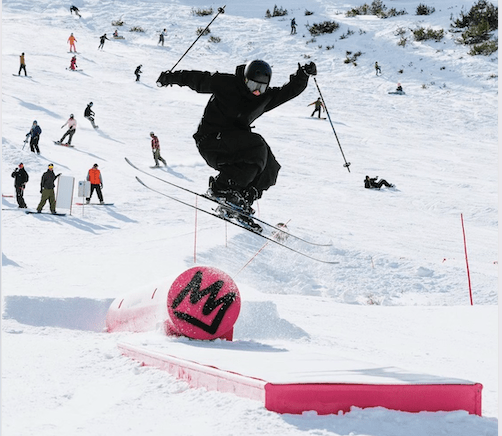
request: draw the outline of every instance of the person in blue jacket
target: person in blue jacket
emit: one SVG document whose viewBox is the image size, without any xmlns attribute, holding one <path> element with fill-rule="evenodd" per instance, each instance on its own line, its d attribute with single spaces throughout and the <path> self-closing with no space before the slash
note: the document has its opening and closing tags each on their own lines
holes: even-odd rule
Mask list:
<svg viewBox="0 0 502 436">
<path fill-rule="evenodd" d="M 42 132 L 42 131 L 36 120 L 34 120 L 32 126 L 30 130 L 26 135 L 27 139 L 30 135 L 31 136 L 30 143 L 30 148 L 32 152 L 37 152 L 35 153 L 40 154 L 39 146 L 38 145 L 40 136 Z"/>
</svg>

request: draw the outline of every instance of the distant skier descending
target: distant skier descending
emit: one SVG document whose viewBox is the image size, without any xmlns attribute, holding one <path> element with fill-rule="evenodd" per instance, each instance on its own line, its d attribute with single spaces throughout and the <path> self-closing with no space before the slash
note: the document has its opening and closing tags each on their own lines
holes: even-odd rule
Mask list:
<svg viewBox="0 0 502 436">
<path fill-rule="evenodd" d="M 98 127 L 95 123 L 94 115 L 95 115 L 94 111 L 92 111 L 91 107 L 93 106 L 93 102 L 90 102 L 84 111 L 84 118 L 88 119 L 91 123 L 91 124 L 94 129 L 98 128 Z"/>
<path fill-rule="evenodd" d="M 263 114 L 296 97 L 304 91 L 307 86 L 309 76 L 317 73 L 316 65 L 312 62 L 303 66 L 298 65 L 298 70 L 290 76 L 290 81 L 281 87 L 269 87 L 272 71 L 268 63 L 262 60 L 255 60 L 245 65 L 237 66 L 235 74 L 214 73 L 198 71 L 187 71 L 163 72 L 156 82 L 161 86 L 174 85 L 187 86 L 199 93 L 212 94 L 204 112 L 197 131 L 193 136 L 202 157 L 206 160 L 207 164 L 219 172 L 215 178 L 210 177 L 208 195 L 223 199 L 247 211 L 253 212 L 251 206 L 254 200 L 261 198 L 263 191 L 275 184 L 280 167 L 269 146 L 261 135 L 251 132 L 251 124 Z"/>
<path fill-rule="evenodd" d="M 104 34 L 100 37 L 100 43 L 98 47 L 98 49 L 103 49 L 105 41 L 108 40 L 109 40 L 106 35 L 106 33 Z"/>
</svg>

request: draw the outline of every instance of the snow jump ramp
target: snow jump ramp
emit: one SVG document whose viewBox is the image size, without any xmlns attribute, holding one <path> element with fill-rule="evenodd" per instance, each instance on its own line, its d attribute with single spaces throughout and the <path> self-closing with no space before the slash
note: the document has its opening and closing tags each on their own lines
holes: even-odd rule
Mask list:
<svg viewBox="0 0 502 436">
<path fill-rule="evenodd" d="M 395 367 L 382 367 L 374 364 L 342 358 L 323 349 L 290 343 L 279 347 L 247 341 L 232 341 L 233 327 L 240 310 L 240 296 L 234 282 L 224 273 L 213 268 L 195 267 L 183 273 L 170 285 L 165 283 L 157 287 L 115 299 L 109 308 L 106 321 L 108 331 L 155 332 L 136 335 L 128 342 L 119 343 L 118 347 L 123 354 L 148 366 L 157 367 L 186 382 L 192 387 L 228 393 L 262 402 L 268 410 L 280 413 L 300 414 L 307 411 L 314 411 L 320 414 L 334 414 L 350 411 L 351 407 L 380 407 L 407 412 L 464 410 L 471 414 L 481 415 L 481 384 L 460 380 L 409 372 Z M 160 329 L 168 338 L 157 333 Z"/>
</svg>

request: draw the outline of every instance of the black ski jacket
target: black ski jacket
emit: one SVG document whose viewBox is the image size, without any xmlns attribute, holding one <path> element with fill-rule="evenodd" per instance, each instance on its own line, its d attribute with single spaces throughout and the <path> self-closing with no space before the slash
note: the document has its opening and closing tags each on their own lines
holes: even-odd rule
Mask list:
<svg viewBox="0 0 502 436">
<path fill-rule="evenodd" d="M 41 179 L 41 189 L 54 189 L 55 185 L 55 181 L 60 174 L 56 176 L 53 171 L 54 170 L 47 170 L 43 175 Z"/>
<path fill-rule="evenodd" d="M 85 110 L 84 113 L 84 117 L 88 117 L 94 115 L 95 115 L 93 111 L 92 112 L 91 107 L 92 106 L 88 105 Z"/>
<path fill-rule="evenodd" d="M 18 168 L 20 169 L 16 169 L 12 174 L 12 177 L 15 178 L 14 185 L 16 187 L 21 187 L 25 185 L 28 181 L 29 180 L 29 176 L 25 169 L 23 168 Z"/>
<path fill-rule="evenodd" d="M 308 75 L 300 68 L 290 76 L 290 81 L 281 87 L 271 87 L 261 95 L 256 96 L 251 93 L 244 82 L 244 73 L 245 65 L 238 65 L 235 74 L 215 73 L 196 71 L 184 71 L 175 72 L 175 83 L 181 86 L 187 86 L 199 93 L 207 93 L 212 95 L 206 107 L 197 131 L 193 136 L 197 143 L 206 138 L 222 132 L 233 130 L 241 130 L 250 131 L 250 125 L 264 113 L 271 110 L 301 94 L 305 89 L 308 83 Z"/>
</svg>

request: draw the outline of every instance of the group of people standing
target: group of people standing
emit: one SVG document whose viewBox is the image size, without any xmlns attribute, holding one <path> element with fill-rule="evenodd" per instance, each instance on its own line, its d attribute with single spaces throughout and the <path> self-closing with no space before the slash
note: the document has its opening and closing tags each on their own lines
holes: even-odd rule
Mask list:
<svg viewBox="0 0 502 436">
<path fill-rule="evenodd" d="M 41 199 L 36 209 L 37 213 L 41 213 L 46 203 L 49 202 L 50 210 L 52 214 L 57 214 L 56 205 L 55 184 L 56 179 L 62 174 L 54 174 L 54 165 L 50 162 L 46 172 L 42 175 L 40 183 L 40 189 Z M 24 192 L 29 179 L 28 173 L 24 167 L 24 163 L 20 163 L 17 168 L 13 171 L 11 175 L 14 179 L 14 184 L 16 192 L 16 199 L 18 204 L 18 208 L 28 208 L 24 198 Z M 94 191 L 96 191 L 100 204 L 104 204 L 104 200 L 102 192 L 103 184 L 102 176 L 97 163 L 88 171 L 86 180 L 90 182 L 91 189 L 89 197 L 86 198 L 86 203 L 89 204 Z"/>
</svg>

